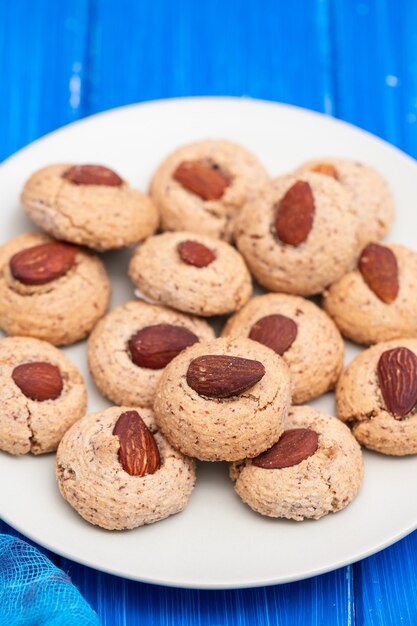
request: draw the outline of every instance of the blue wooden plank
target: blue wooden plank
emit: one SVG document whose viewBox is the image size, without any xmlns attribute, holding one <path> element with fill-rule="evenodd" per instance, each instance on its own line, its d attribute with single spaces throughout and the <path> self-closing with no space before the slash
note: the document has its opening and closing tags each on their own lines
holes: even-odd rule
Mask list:
<svg viewBox="0 0 417 626">
<path fill-rule="evenodd" d="M 397 86 L 400 100 L 400 113 L 399 117 L 402 130 L 400 138 L 399 146 L 415 158 L 417 158 L 417 58 L 416 54 L 417 46 L 417 30 L 415 26 L 417 23 L 417 4 L 412 0 L 408 0 L 404 9 L 400 11 L 400 25 L 395 44 L 400 50 L 400 68 L 398 72 L 398 81 L 394 81 L 393 87 Z"/>
<path fill-rule="evenodd" d="M 334 112 L 339 117 L 377 134 L 417 157 L 417 58 L 415 52 L 417 48 L 417 4 L 412 0 L 405 0 L 399 3 L 386 0 L 361 0 L 354 2 L 335 0 L 330 6 L 332 29 L 331 45 L 334 83 Z M 415 590 L 417 533 L 413 533 L 410 537 L 387 550 L 354 566 L 355 579 L 356 623 L 366 626 L 409 624 L 417 624 L 417 615 Z"/>
<path fill-rule="evenodd" d="M 166 0 L 146 0 L 122 3 L 123 10 L 115 11 L 112 0 L 93 1 L 89 63 L 89 83 L 88 112 L 94 112 L 127 103 L 158 98 L 188 95 L 244 95 L 288 102 L 322 111 L 331 109 L 332 96 L 328 70 L 328 16 L 327 3 L 319 0 L 309 1 L 280 2 L 265 0 L 256 3 L 238 0 L 201 2 L 183 0 L 174 3 Z"/>
<path fill-rule="evenodd" d="M 332 36 L 331 47 L 334 69 L 335 115 L 382 137 L 417 157 L 417 59 L 415 53 L 417 46 L 417 4 L 412 0 L 397 2 L 386 0 L 361 0 L 354 2 L 335 0 L 331 5 Z"/>
<path fill-rule="evenodd" d="M 417 592 L 416 588 L 417 572 L 417 532 L 414 532 L 397 544 L 363 561 L 355 566 L 355 582 L 357 594 L 356 616 L 358 624 L 365 626 L 396 626 L 400 624 L 404 626 L 415 626 L 417 622 Z"/>
<path fill-rule="evenodd" d="M 0 2 L 0 71 L 2 90 L 0 101 L 0 160 L 34 139 L 56 128 L 81 117 L 83 113 L 81 86 L 85 69 L 86 39 L 88 0 L 62 0 L 55 2 L 48 0 L 14 0 Z"/>
<path fill-rule="evenodd" d="M 100 616 L 105 626 L 133 626 L 138 623 L 159 626 L 213 626 L 217 625 L 238 626 L 248 625 L 265 626 L 290 626 L 331 624 L 347 626 L 354 623 L 353 585 L 352 566 L 299 583 L 253 589 L 230 591 L 206 591 L 175 589 L 127 581 L 117 577 L 98 573 L 65 560 L 63 569 L 68 572 L 74 582 Z"/>
</svg>

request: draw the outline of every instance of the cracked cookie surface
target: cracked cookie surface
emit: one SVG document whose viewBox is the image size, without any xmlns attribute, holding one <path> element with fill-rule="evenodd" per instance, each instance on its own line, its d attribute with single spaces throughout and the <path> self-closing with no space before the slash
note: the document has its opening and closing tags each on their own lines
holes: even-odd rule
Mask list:
<svg viewBox="0 0 417 626">
<path fill-rule="evenodd" d="M 151 196 L 160 210 L 163 230 L 178 231 L 186 230 L 231 241 L 233 232 L 234 220 L 245 202 L 256 193 L 258 186 L 267 180 L 268 176 L 264 168 L 255 156 L 239 145 L 226 140 L 205 140 L 181 147 L 166 158 L 154 175 L 150 189 Z M 176 169 L 183 161 L 205 161 L 219 169 L 231 180 L 220 199 L 205 200 L 185 188 L 173 177 Z"/>
<path fill-rule="evenodd" d="M 252 282 L 249 272 L 241 255 L 229 244 L 214 238 L 187 232 L 175 232 L 152 236 L 135 250 L 129 268 L 129 275 L 134 284 L 144 296 L 157 303 L 172 307 L 184 312 L 204 316 L 220 315 L 238 310 L 247 302 L 252 292 Z M 214 254 L 214 260 L 204 267 L 197 267 L 182 260 L 177 247 L 187 241 L 201 244 Z"/>
<path fill-rule="evenodd" d="M 203 320 L 189 316 L 164 307 L 137 301 L 132 301 L 114 309 L 99 322 L 91 334 L 88 344 L 88 357 L 89 367 L 97 386 L 102 394 L 118 405 L 127 405 L 151 407 L 154 399 L 157 384 L 164 369 L 153 369 L 136 365 L 131 358 L 128 345 L 129 341 L 134 334 L 147 327 L 158 324 L 167 324 L 187 329 L 193 333 L 201 340 L 208 340 L 214 338 L 214 330 Z"/>
<path fill-rule="evenodd" d="M 76 421 L 84 415 L 87 401 L 86 391 L 83 379 L 76 367 L 55 347 L 43 341 L 26 337 L 11 337 L 0 340 L 0 449 L 15 455 L 19 455 L 28 453 L 39 454 L 55 450 L 67 429 Z M 46 362 L 59 368 L 63 384 L 62 393 L 54 400 L 36 401 L 26 396 L 12 378 L 13 370 L 20 365 L 35 362 Z"/>
<path fill-rule="evenodd" d="M 288 368 L 282 359 L 270 349 L 249 339 L 226 337 L 203 343 L 195 344 L 174 359 L 165 369 L 158 384 L 154 406 L 156 420 L 162 431 L 172 445 L 188 455 L 203 460 L 213 461 L 241 459 L 246 456 L 254 456 L 267 448 L 278 439 L 283 430 L 290 400 L 290 380 Z M 187 372 L 191 361 L 202 355 L 224 355 L 256 360 L 262 363 L 265 368 L 265 374 L 255 385 L 238 395 L 226 398 L 209 398 L 201 395 L 187 384 Z"/>
<path fill-rule="evenodd" d="M 253 298 L 237 313 L 228 320 L 222 332 L 222 336 L 248 337 L 253 327 L 258 321 L 267 316 L 283 315 L 296 323 L 296 335 L 294 340 L 281 356 L 289 368 L 292 382 L 292 400 L 294 404 L 301 404 L 334 388 L 342 369 L 344 349 L 344 345 L 341 335 L 332 320 L 320 309 L 313 303 L 300 297 L 283 294 L 267 294 Z"/>
<path fill-rule="evenodd" d="M 359 442 L 368 448 L 385 454 L 400 456 L 417 453 L 417 412 L 414 408 L 406 415 L 400 419 L 396 418 L 387 408 L 383 398 L 378 380 L 377 369 L 379 359 L 385 351 L 400 347 L 408 348 L 412 352 L 417 355 L 417 339 L 398 339 L 392 341 L 380 343 L 362 352 L 350 363 L 342 374 L 336 389 L 336 411 L 339 419 L 350 424 L 354 435 Z"/>
<path fill-rule="evenodd" d="M 138 409 L 139 414 L 154 436 L 161 459 L 161 467 L 152 474 L 141 476 L 133 476 L 126 472 L 119 461 L 118 452 L 120 446 L 119 437 L 113 434 L 113 429 L 122 412 L 136 410 L 131 407 L 112 407 L 105 410 L 87 415 L 70 429 L 63 438 L 57 451 L 56 464 L 56 475 L 60 491 L 65 500 L 86 520 L 92 524 L 111 530 L 129 529 L 161 520 L 184 509 L 193 490 L 196 478 L 194 461 L 174 450 L 159 431 L 155 423 L 152 411 L 144 408 Z"/>
<path fill-rule="evenodd" d="M 360 223 L 359 236 L 361 246 L 381 238 L 388 232 L 394 216 L 394 201 L 387 183 L 380 173 L 370 166 L 354 160 L 322 157 L 305 163 L 298 168 L 296 172 L 313 171 L 324 166 L 324 171 L 329 175 L 334 174 L 339 182 L 351 192 L 353 204 L 357 212 Z"/>
<path fill-rule="evenodd" d="M 83 245 L 99 251 L 125 247 L 143 240 L 155 231 L 159 222 L 157 209 L 149 197 L 137 190 L 132 188 L 124 181 L 118 186 L 90 184 L 75 184 L 63 178 L 63 174 L 71 168 L 73 164 L 54 164 L 41 169 L 33 174 L 26 183 L 22 193 L 22 204 L 26 212 L 33 221 L 45 231 L 56 238 Z"/>
<path fill-rule="evenodd" d="M 376 295 L 367 284 L 358 268 L 352 270 L 331 286 L 323 295 L 323 307 L 346 337 L 362 344 L 372 344 L 397 338 L 417 336 L 417 253 L 399 244 L 384 243 L 384 247 L 389 249 L 394 253 L 398 266 L 398 294 L 392 302 L 387 304 Z"/>
<path fill-rule="evenodd" d="M 292 519 L 298 521 L 306 519 L 318 519 L 331 512 L 339 511 L 348 505 L 357 495 L 363 479 L 363 459 L 359 445 L 346 426 L 335 418 L 323 412 L 307 406 L 290 408 L 286 424 L 286 430 L 301 428 L 313 429 L 318 435 L 318 446 L 316 452 L 295 465 L 278 469 L 267 469 L 253 465 L 251 458 L 230 465 L 230 476 L 235 483 L 235 490 L 244 502 L 257 512 L 270 517 Z"/>
<path fill-rule="evenodd" d="M 341 184 L 331 178 L 315 173 L 306 172 L 281 176 L 265 184 L 259 191 L 256 197 L 245 205 L 236 221 L 235 239 L 238 247 L 253 274 L 260 284 L 269 290 L 300 295 L 312 295 L 322 292 L 324 288 L 338 279 L 353 267 L 359 249 L 358 228 L 359 224 L 357 215 L 349 194 Z M 291 245 L 280 240 L 274 227 L 278 206 L 289 190 L 300 182 L 309 184 L 314 201 L 315 210 L 311 228 L 306 239 L 298 245 Z M 298 208 L 294 215 L 293 224 L 297 224 Z"/>
<path fill-rule="evenodd" d="M 25 233 L 11 240 L 0 247 L 0 326 L 8 335 L 19 335 L 35 337 L 57 345 L 68 345 L 87 336 L 95 324 L 104 314 L 108 308 L 110 297 L 110 283 L 103 265 L 99 258 L 83 249 L 78 249 L 75 259 L 75 265 L 61 277 L 42 285 L 27 285 L 14 278 L 10 269 L 9 262 L 13 255 L 28 248 L 53 241 L 47 236 L 37 233 Z"/>
</svg>

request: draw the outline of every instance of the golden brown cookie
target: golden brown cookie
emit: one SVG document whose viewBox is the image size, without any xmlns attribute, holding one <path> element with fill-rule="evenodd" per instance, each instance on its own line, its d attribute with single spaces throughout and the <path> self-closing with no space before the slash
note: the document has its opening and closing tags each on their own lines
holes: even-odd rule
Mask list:
<svg viewBox="0 0 417 626">
<path fill-rule="evenodd" d="M 138 301 L 131 301 L 113 310 L 100 321 L 91 334 L 88 344 L 88 359 L 90 371 L 101 393 L 117 404 L 144 407 L 152 407 L 157 384 L 166 365 L 181 351 L 201 340 L 205 341 L 214 338 L 214 330 L 203 320 L 177 312 L 171 309 Z"/>
<path fill-rule="evenodd" d="M 310 295 L 322 292 L 325 287 L 334 282 L 353 267 L 358 253 L 358 219 L 351 202 L 351 195 L 342 185 L 333 179 L 316 173 L 307 172 L 282 176 L 265 184 L 254 199 L 246 204 L 236 221 L 235 235 L 237 246 L 245 259 L 252 273 L 261 285 L 272 291 L 303 295 Z"/>
<path fill-rule="evenodd" d="M 110 297 L 110 284 L 104 267 L 98 257 L 84 250 L 63 242 L 58 242 L 38 233 L 26 233 L 15 238 L 0 247 L 0 326 L 8 335 L 21 335 L 39 338 L 56 345 L 64 345 L 73 343 L 87 336 L 95 324 L 106 312 Z"/>
<path fill-rule="evenodd" d="M 129 268 L 129 276 L 142 295 L 154 302 L 169 306 L 184 312 L 204 316 L 222 315 L 240 309 L 248 300 L 252 292 L 252 282 L 249 272 L 241 255 L 229 244 L 214 238 L 187 232 L 175 232 L 153 236 L 135 250 Z"/>
<path fill-rule="evenodd" d="M 56 476 L 61 494 L 82 517 L 92 524 L 111 530 L 129 529 L 159 521 L 184 509 L 195 485 L 195 463 L 172 448 L 158 430 L 151 409 L 124 407 L 112 407 L 102 411 L 87 415 L 67 432 L 58 448 L 56 460 Z"/>
<path fill-rule="evenodd" d="M 282 357 L 290 370 L 292 385 L 292 400 L 294 404 L 301 404 L 334 388 L 343 366 L 344 344 L 338 329 L 329 317 L 313 303 L 300 297 L 283 294 L 266 294 L 251 299 L 244 308 L 229 319 L 222 332 L 222 336 L 248 337 L 269 347 Z"/>
<path fill-rule="evenodd" d="M 348 428 L 332 416 L 307 406 L 290 408 L 285 432 L 274 446 L 254 459 L 248 459 L 231 465 L 230 475 L 235 484 L 235 490 L 244 502 L 257 512 L 270 517 L 292 519 L 299 521 L 306 519 L 319 519 L 329 513 L 339 511 L 344 508 L 356 497 L 363 479 L 363 461 L 360 448 Z"/>
<path fill-rule="evenodd" d="M 336 399 L 337 415 L 341 420 L 350 424 L 354 435 L 359 442 L 368 448 L 386 454 L 399 456 L 417 453 L 417 339 L 404 338 L 378 344 L 360 353 L 348 366 L 340 378 L 336 391 Z"/>
<path fill-rule="evenodd" d="M 360 344 L 371 344 L 401 337 L 417 337 L 417 253 L 401 245 L 388 243 L 384 245 L 373 243 L 367 245 L 362 252 L 356 268 L 344 276 L 325 292 L 323 298 L 323 306 L 345 336 Z"/>
<path fill-rule="evenodd" d="M 290 400 L 290 381 L 288 368 L 280 357 L 270 349 L 252 340 L 227 337 L 195 344 L 179 355 L 165 368 L 158 385 L 154 406 L 156 420 L 163 433 L 173 446 L 189 456 L 208 461 L 235 460 L 250 456 L 254 456 L 267 448 L 278 439 L 283 430 Z"/>
<path fill-rule="evenodd" d="M 14 455 L 19 455 L 28 453 L 41 454 L 55 450 L 67 429 L 85 413 L 87 397 L 83 379 L 76 367 L 55 347 L 43 341 L 27 337 L 10 337 L 0 340 L 0 448 Z"/>
<path fill-rule="evenodd" d="M 304 163 L 296 172 L 311 171 L 332 177 L 349 190 L 352 196 L 352 202 L 357 212 L 360 223 L 359 235 L 361 247 L 372 241 L 380 239 L 388 232 L 394 216 L 394 201 L 387 183 L 380 173 L 368 165 L 354 160 L 329 157 L 324 157 Z"/>
<path fill-rule="evenodd" d="M 156 172 L 152 180 L 150 193 L 160 212 L 163 230 L 180 231 L 188 231 L 219 238 L 230 241 L 233 231 L 233 222 L 243 205 L 255 192 L 259 185 L 267 180 L 267 173 L 256 157 L 239 145 L 226 140 L 205 140 L 180 147 L 165 159 Z"/>
<path fill-rule="evenodd" d="M 133 188 L 114 171 L 99 165 L 75 165 L 66 163 L 47 166 L 34 173 L 26 183 L 22 193 L 22 205 L 29 217 L 46 232 L 56 238 L 83 245 L 100 251 L 117 248 L 121 248 L 137 243 L 156 231 L 159 221 L 158 211 L 148 196 Z"/>
</svg>

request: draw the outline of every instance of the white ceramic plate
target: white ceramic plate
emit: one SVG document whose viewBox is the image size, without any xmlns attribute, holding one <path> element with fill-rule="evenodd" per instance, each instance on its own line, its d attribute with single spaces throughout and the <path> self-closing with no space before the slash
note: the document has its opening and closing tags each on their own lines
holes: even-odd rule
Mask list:
<svg viewBox="0 0 417 626">
<path fill-rule="evenodd" d="M 228 588 L 263 585 L 297 580 L 337 568 L 371 554 L 394 542 L 417 527 L 417 500 L 413 486 L 417 481 L 417 457 L 391 458 L 365 452 L 366 476 L 360 494 L 347 509 L 314 522 L 297 523 L 263 518 L 244 505 L 237 496 L 228 477 L 226 464 L 200 464 L 196 489 L 185 512 L 156 524 L 126 532 L 110 532 L 88 525 L 60 496 L 54 477 L 54 456 L 15 458 L 0 452 L 0 513 L 4 520 L 33 540 L 57 553 L 94 568 L 138 580 L 174 586 L 205 588 Z M 203 98 L 163 101 L 121 108 L 75 123 L 40 140 L 10 158 L 0 168 L 1 207 L 0 230 L 2 242 L 32 227 L 19 207 L 19 194 L 25 180 L 35 169 L 55 161 L 96 162 L 109 165 L 139 187 L 146 190 L 151 175 L 163 157 L 179 145 L 202 138 L 228 138 L 241 143 L 260 157 L 273 175 L 290 170 L 306 159 L 323 155 L 335 155 L 360 159 L 373 165 L 387 177 L 395 195 L 398 215 L 390 239 L 413 247 L 417 225 L 417 213 L 414 206 L 417 195 L 417 164 L 389 145 L 353 127 L 318 114 L 279 104 L 241 99 Z M 126 275 L 129 251 L 106 254 L 106 261 L 113 283 L 113 307 L 133 297 L 133 289 Z M 95 389 L 87 371 L 84 343 L 67 349 L 66 353 L 85 374 L 89 389 L 89 410 L 97 410 L 108 405 Z M 332 412 L 334 407 L 331 394 L 313 403 L 320 408 Z M 348 358 L 352 358 L 355 348 L 348 348 Z"/>
</svg>

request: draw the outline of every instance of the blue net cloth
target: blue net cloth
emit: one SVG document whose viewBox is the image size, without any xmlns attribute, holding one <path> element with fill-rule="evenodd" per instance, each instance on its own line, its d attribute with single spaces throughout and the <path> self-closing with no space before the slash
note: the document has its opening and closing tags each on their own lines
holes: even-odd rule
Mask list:
<svg viewBox="0 0 417 626">
<path fill-rule="evenodd" d="M 72 584 L 68 576 L 54 565 L 42 554 L 37 549 L 18 539 L 8 535 L 0 534 L 0 626 L 99 626 L 99 621 L 97 616 L 79 592 Z"/>
</svg>

